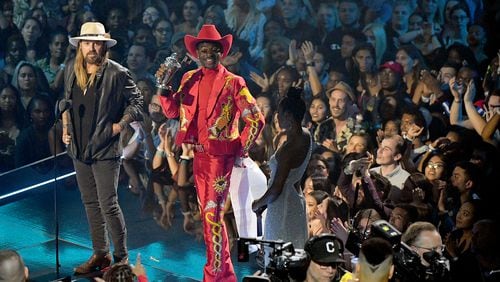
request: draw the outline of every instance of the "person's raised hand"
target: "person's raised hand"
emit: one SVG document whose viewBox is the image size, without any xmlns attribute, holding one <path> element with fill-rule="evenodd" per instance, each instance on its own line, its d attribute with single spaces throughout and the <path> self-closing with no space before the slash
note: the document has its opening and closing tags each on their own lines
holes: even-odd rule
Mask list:
<svg viewBox="0 0 500 282">
<path fill-rule="evenodd" d="M 189 143 L 183 143 L 181 144 L 182 150 L 182 155 L 188 157 L 193 158 L 194 156 L 194 145 Z"/>
<path fill-rule="evenodd" d="M 270 86 L 271 85 L 270 80 L 265 73 L 261 76 L 254 72 L 250 72 L 250 76 L 251 80 L 257 84 L 262 90 L 262 92 L 266 92 L 269 90 Z"/>
<path fill-rule="evenodd" d="M 225 66 L 229 66 L 237 64 L 242 57 L 243 56 L 242 52 L 233 52 L 222 59 L 221 63 Z"/>
<path fill-rule="evenodd" d="M 303 84 L 304 82 L 302 78 L 301 78 L 296 81 L 292 82 L 292 83 L 291 87 L 298 88 L 303 88 Z"/>
<path fill-rule="evenodd" d="M 314 61 L 315 49 L 313 43 L 309 41 L 305 41 L 301 46 L 301 51 L 303 52 L 306 63 L 309 64 L 313 62 Z"/>
<path fill-rule="evenodd" d="M 439 191 L 444 190 L 446 189 L 447 185 L 446 181 L 441 180 L 437 179 L 438 180 L 434 180 L 432 184 L 433 184 L 433 185 L 436 189 L 437 190 Z"/>
<path fill-rule="evenodd" d="M 414 201 L 420 203 L 424 200 L 425 196 L 425 194 L 424 190 L 419 187 L 418 187 L 412 190 L 412 197 Z"/>
<path fill-rule="evenodd" d="M 347 227 L 346 229 L 346 225 L 343 224 L 341 219 L 339 218 L 333 218 L 331 221 L 331 232 L 345 244 L 347 241 L 348 235 L 349 233 Z"/>
<path fill-rule="evenodd" d="M 458 92 L 456 88 L 457 83 L 456 81 L 456 77 L 454 77 L 450 79 L 448 83 L 449 87 L 451 93 L 454 98 L 455 101 L 460 101 L 462 100 L 461 93 Z"/>
<path fill-rule="evenodd" d="M 412 124 L 408 130 L 407 135 L 411 140 L 413 140 L 422 134 L 422 133 L 424 129 L 423 125 L 422 127 L 421 127 L 415 124 Z"/>
<path fill-rule="evenodd" d="M 383 130 L 382 129 L 378 129 L 376 133 L 376 139 L 377 143 L 379 143 L 380 144 L 384 138 L 385 136 L 385 134 Z"/>
<path fill-rule="evenodd" d="M 293 39 L 293 40 L 290 41 L 289 48 L 289 60 L 291 64 L 295 64 L 296 63 L 298 58 L 297 41 Z"/>
<path fill-rule="evenodd" d="M 158 131 L 158 135 L 160 139 L 161 142 L 165 142 L 165 140 L 167 132 L 167 126 L 164 122 L 159 128 Z"/>
<path fill-rule="evenodd" d="M 483 109 L 485 113 L 485 118 L 488 123 L 495 115 L 496 115 L 500 114 L 500 108 L 498 107 L 491 109 L 490 109 L 485 105 L 483 105 Z"/>
<path fill-rule="evenodd" d="M 436 149 L 439 148 L 443 149 L 442 147 L 446 146 L 452 142 L 446 137 L 439 137 L 431 143 L 431 146 Z"/>
<path fill-rule="evenodd" d="M 441 92 L 439 80 L 430 72 L 427 70 L 422 70 L 420 74 L 420 78 L 421 80 L 424 84 L 424 91 L 423 95 L 427 97 L 431 96 L 432 93 L 439 96 L 441 95 Z"/>
<path fill-rule="evenodd" d="M 467 84 L 467 88 L 464 95 L 464 101 L 470 102 L 474 102 L 474 99 L 476 94 L 476 90 L 475 85 L 473 79 L 471 79 Z"/>
<path fill-rule="evenodd" d="M 65 145 L 69 145 L 70 144 L 72 139 L 70 133 L 69 135 L 68 131 L 63 129 L 62 140 L 62 141 Z"/>
<path fill-rule="evenodd" d="M 337 144 L 336 143 L 333 139 L 326 139 L 322 142 L 322 146 L 334 152 L 338 152 Z"/>
<path fill-rule="evenodd" d="M 142 276 L 146 276 L 146 272 L 144 267 L 141 262 L 141 255 L 142 254 L 138 253 L 136 259 L 135 265 L 132 265 L 132 271 L 137 277 Z"/>
</svg>

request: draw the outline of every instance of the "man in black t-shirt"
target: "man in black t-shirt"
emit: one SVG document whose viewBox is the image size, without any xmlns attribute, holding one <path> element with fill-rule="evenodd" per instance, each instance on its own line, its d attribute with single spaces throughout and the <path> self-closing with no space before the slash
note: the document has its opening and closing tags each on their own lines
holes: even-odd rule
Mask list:
<svg viewBox="0 0 500 282">
<path fill-rule="evenodd" d="M 80 35 L 69 39 L 70 43 L 77 48 L 76 57 L 65 70 L 65 83 L 64 100 L 58 105 L 63 114 L 63 132 L 62 141 L 68 145 L 68 155 L 72 157 L 79 188 L 88 219 L 94 253 L 88 261 L 75 268 L 75 273 L 80 274 L 88 273 L 108 267 L 111 262 L 110 245 L 108 237 L 108 231 L 114 244 L 114 262 L 128 262 L 128 251 L 126 245 L 126 230 L 124 218 L 117 199 L 117 190 L 121 151 L 119 144 L 119 134 L 129 123 L 142 117 L 143 98 L 127 69 L 106 57 L 107 50 L 116 44 L 116 40 L 110 38 L 101 23 L 89 22 L 82 25 Z"/>
</svg>

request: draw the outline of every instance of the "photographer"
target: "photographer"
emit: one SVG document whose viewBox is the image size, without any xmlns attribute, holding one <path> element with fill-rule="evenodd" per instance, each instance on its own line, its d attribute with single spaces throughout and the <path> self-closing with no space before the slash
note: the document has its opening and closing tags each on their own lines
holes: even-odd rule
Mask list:
<svg viewBox="0 0 500 282">
<path fill-rule="evenodd" d="M 305 282 L 340 281 L 341 274 L 339 267 L 341 264 L 345 262 L 342 258 L 344 249 L 343 244 L 334 234 L 323 234 L 311 237 L 306 243 L 304 249 L 311 259 L 306 273 L 306 277 L 304 281 Z"/>
<path fill-rule="evenodd" d="M 419 281 L 424 278 L 431 281 L 448 281 L 449 277 L 448 269 L 442 267 L 447 263 L 440 263 L 445 261 L 447 259 L 443 259 L 443 252 L 444 246 L 440 235 L 435 226 L 428 222 L 423 222 L 421 221 L 411 224 L 401 238 L 401 241 L 407 244 L 413 251 L 419 255 L 424 272 L 427 276 L 416 279 L 410 277 L 401 279 L 401 281 Z"/>
<path fill-rule="evenodd" d="M 342 170 L 337 184 L 342 194 L 346 199 L 353 213 L 354 213 L 364 208 L 374 208 L 379 214 L 389 214 L 390 211 L 385 212 L 383 204 L 379 197 L 370 175 L 369 167 L 372 162 L 372 155 L 369 155 L 357 153 L 350 153 L 345 156 L 343 160 L 343 165 L 344 169 Z"/>
</svg>

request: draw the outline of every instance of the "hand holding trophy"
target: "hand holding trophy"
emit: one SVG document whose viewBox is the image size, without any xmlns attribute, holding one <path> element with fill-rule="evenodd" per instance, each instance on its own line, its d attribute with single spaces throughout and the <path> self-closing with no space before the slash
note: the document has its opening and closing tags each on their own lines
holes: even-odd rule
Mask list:
<svg viewBox="0 0 500 282">
<path fill-rule="evenodd" d="M 172 53 L 169 57 L 165 58 L 165 60 L 160 66 L 155 75 L 156 79 L 156 87 L 161 90 L 171 90 L 170 83 L 176 71 L 181 68 L 181 64 L 177 60 L 177 53 Z"/>
</svg>

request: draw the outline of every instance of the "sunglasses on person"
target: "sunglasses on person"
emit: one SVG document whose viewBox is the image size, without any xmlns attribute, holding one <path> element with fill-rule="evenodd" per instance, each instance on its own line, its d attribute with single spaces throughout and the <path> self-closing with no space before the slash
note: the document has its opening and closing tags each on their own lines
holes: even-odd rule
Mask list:
<svg viewBox="0 0 500 282">
<path fill-rule="evenodd" d="M 444 168 L 444 164 L 440 163 L 437 163 L 429 162 L 427 165 L 428 168 L 438 169 L 439 168 Z"/>
<path fill-rule="evenodd" d="M 414 245 L 413 245 L 414 247 L 426 250 L 430 252 L 436 252 L 441 254 L 443 253 L 445 249 L 445 245 L 441 245 L 434 247 L 430 248 Z"/>
<path fill-rule="evenodd" d="M 335 262 L 331 263 L 321 263 L 315 262 L 319 265 L 320 269 L 328 269 L 330 267 L 334 269 L 337 269 L 338 265 L 339 264 Z"/>
</svg>

